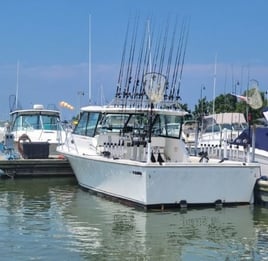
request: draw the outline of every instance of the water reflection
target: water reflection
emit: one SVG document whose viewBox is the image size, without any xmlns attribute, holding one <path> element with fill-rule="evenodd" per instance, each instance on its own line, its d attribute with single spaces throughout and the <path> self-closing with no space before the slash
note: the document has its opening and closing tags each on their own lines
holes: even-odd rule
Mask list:
<svg viewBox="0 0 268 261">
<path fill-rule="evenodd" d="M 9 260 L 12 255 L 17 260 L 42 259 L 93 260 L 264 260 L 268 255 L 268 209 L 249 206 L 226 208 L 217 211 L 213 209 L 192 210 L 182 213 L 178 211 L 166 212 L 143 212 L 94 196 L 78 188 L 75 180 L 71 178 L 52 179 L 0 180 L 0 247 L 6 250 L 0 260 Z"/>
</svg>

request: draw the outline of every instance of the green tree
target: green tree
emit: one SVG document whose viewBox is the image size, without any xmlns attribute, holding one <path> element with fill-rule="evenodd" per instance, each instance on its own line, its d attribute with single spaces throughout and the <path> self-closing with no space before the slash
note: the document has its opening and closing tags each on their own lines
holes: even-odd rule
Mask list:
<svg viewBox="0 0 268 261">
<path fill-rule="evenodd" d="M 193 115 L 197 118 L 198 118 L 205 115 L 209 113 L 210 109 L 210 101 L 209 103 L 206 99 L 206 97 L 203 98 L 198 100 L 198 104 L 197 105 L 196 104 L 194 108 Z"/>
<path fill-rule="evenodd" d="M 250 118 L 251 119 L 251 123 L 254 123 L 258 118 L 262 118 L 263 117 L 262 110 L 265 105 L 267 101 L 265 101 L 265 95 L 267 93 L 261 92 L 261 97 L 264 102 L 262 107 L 258 109 L 252 109 L 247 102 L 244 101 L 231 94 L 225 94 L 227 95 L 222 94 L 218 96 L 215 99 L 214 106 L 215 113 L 230 112 L 237 112 L 244 113 L 246 119 Z M 200 119 L 204 116 L 213 113 L 213 100 L 209 102 L 207 101 L 205 96 L 205 98 L 199 99 L 197 104 L 194 109 L 193 114 L 195 117 Z M 247 97 L 252 95 L 253 89 L 244 92 L 242 96 Z"/>
<path fill-rule="evenodd" d="M 224 95 L 222 94 L 215 98 L 215 113 L 228 112 L 235 112 L 236 110 L 237 98 L 234 96 L 230 94 Z"/>
<path fill-rule="evenodd" d="M 180 104 L 181 108 L 186 111 L 190 113 L 192 112 L 190 111 L 192 110 L 188 109 L 188 104 Z"/>
</svg>

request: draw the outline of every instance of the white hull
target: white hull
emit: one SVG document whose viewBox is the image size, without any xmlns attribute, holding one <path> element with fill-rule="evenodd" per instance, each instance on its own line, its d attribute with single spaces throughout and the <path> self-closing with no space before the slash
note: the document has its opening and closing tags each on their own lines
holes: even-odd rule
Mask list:
<svg viewBox="0 0 268 261">
<path fill-rule="evenodd" d="M 34 131 L 29 131 L 25 132 L 21 131 L 12 133 L 14 136 L 14 141 L 17 151 L 18 149 L 18 142 L 20 138 L 23 134 L 26 134 L 29 138 L 32 143 L 48 143 L 49 145 L 49 155 L 56 155 L 58 154 L 56 150 L 59 145 L 63 143 L 64 140 L 66 135 L 64 131 L 59 132 L 55 131 L 48 131 L 36 130 Z"/>
<path fill-rule="evenodd" d="M 85 188 L 97 192 L 113 197 L 133 202 L 137 204 L 146 206 L 159 205 L 179 204 L 184 201 L 188 204 L 215 204 L 215 202 L 220 200 L 223 204 L 253 203 L 254 197 L 254 188 L 256 179 L 260 177 L 260 170 L 258 165 L 250 164 L 245 164 L 241 169 L 242 163 L 224 163 L 220 164 L 206 163 L 165 163 L 161 166 L 157 163 L 143 163 L 129 160 L 117 159 L 117 160 L 105 158 L 101 156 L 77 156 L 64 153 L 68 158 L 80 185 Z"/>
</svg>

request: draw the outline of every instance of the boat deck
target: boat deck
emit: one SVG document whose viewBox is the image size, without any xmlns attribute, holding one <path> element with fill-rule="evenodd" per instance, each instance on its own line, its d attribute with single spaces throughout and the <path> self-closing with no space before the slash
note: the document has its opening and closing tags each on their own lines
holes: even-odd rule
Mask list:
<svg viewBox="0 0 268 261">
<path fill-rule="evenodd" d="M 74 174 L 68 160 L 64 159 L 53 158 L 43 159 L 19 159 L 9 160 L 0 158 L 0 177 L 4 178 L 11 177 L 9 178 L 26 177 L 42 177 L 69 176 L 73 176 Z"/>
</svg>

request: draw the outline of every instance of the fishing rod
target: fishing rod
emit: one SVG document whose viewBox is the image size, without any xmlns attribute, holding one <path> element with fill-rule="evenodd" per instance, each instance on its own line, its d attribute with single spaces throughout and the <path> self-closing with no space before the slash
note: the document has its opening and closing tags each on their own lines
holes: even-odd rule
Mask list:
<svg viewBox="0 0 268 261">
<path fill-rule="evenodd" d="M 150 38 L 150 34 L 149 19 L 147 22 L 147 26 L 145 32 L 145 36 L 149 36 L 144 38 L 146 38 L 144 49 L 145 49 L 145 53 L 143 61 L 143 65 L 142 76 L 143 77 L 148 70 L 148 67 L 150 67 L 150 43 L 151 45 Z M 139 93 L 140 103 L 142 106 L 144 96 L 147 97 L 145 93 L 143 78 L 142 81 L 140 85 L 140 89 Z"/>
<path fill-rule="evenodd" d="M 144 53 L 144 48 L 146 32 L 146 30 L 145 28 L 143 35 L 142 39 L 141 37 L 141 42 L 139 54 L 137 61 L 136 70 L 134 78 L 132 91 L 135 101 L 139 96 L 138 89 L 140 85 L 140 78 L 141 66 Z"/>
<path fill-rule="evenodd" d="M 146 45 L 144 57 L 143 62 L 142 75 L 142 79 L 140 85 L 138 96 L 140 100 L 140 105 L 142 105 L 143 98 L 145 94 L 145 92 L 143 80 L 143 76 L 145 75 L 147 60 L 148 55 L 147 40 L 145 43 Z"/>
<path fill-rule="evenodd" d="M 181 52 L 182 46 L 182 40 L 183 34 L 181 31 L 178 44 L 177 49 L 176 55 L 174 68 L 173 71 L 172 80 L 170 88 L 169 100 L 173 101 L 174 98 L 175 88 L 178 72 L 179 67 L 180 63 Z"/>
<path fill-rule="evenodd" d="M 130 75 L 132 75 L 132 70 L 134 62 L 134 55 L 135 57 L 134 53 L 135 55 L 136 45 L 138 32 L 139 24 L 139 15 L 136 19 L 135 33 L 134 46 L 131 60 Z M 134 93 L 132 91 L 131 96 L 133 98 Z M 129 84 L 131 83 L 130 81 Z"/>
<path fill-rule="evenodd" d="M 125 99 L 125 106 L 126 104 L 128 99 L 130 95 L 129 90 L 130 84 L 132 80 L 132 75 L 131 77 L 132 71 L 133 62 L 134 58 L 135 50 L 137 36 L 138 26 L 138 20 L 136 17 L 136 22 L 134 25 L 131 42 L 130 50 L 129 55 L 127 72 L 126 76 L 125 83 L 126 88 L 123 96 Z"/>
<path fill-rule="evenodd" d="M 126 98 L 127 97 L 128 89 L 127 90 L 128 86 L 129 76 L 129 72 L 130 68 L 129 70 L 130 65 L 129 65 L 131 57 L 132 50 L 133 46 L 133 41 L 131 41 L 130 49 L 129 51 L 128 62 L 126 74 L 125 79 L 124 89 L 123 94 L 123 98 Z M 132 34 L 132 39 L 133 37 L 133 32 Z"/>
<path fill-rule="evenodd" d="M 159 67 L 158 71 L 161 75 L 162 74 L 163 68 L 165 57 L 166 50 L 167 46 L 168 37 L 169 25 L 169 19 L 166 24 L 166 27 L 164 36 L 163 40 L 163 44 L 161 52 Z"/>
<path fill-rule="evenodd" d="M 185 22 L 184 20 L 182 24 L 181 31 L 178 46 L 176 60 L 175 64 L 173 77 L 172 82 L 172 93 L 170 98 L 172 101 L 177 100 L 178 100 L 179 96 L 179 88 L 176 88 L 177 83 L 178 79 L 179 70 L 180 68 L 180 73 L 179 82 L 181 76 L 184 60 L 185 52 L 185 48 L 186 44 L 184 44 L 185 40 Z M 174 97 L 175 92 L 176 90 L 176 97 Z M 182 58 L 182 62 L 181 60 Z"/>
<path fill-rule="evenodd" d="M 172 36 L 170 49 L 169 50 L 169 54 L 167 63 L 166 74 L 167 79 L 165 91 L 164 95 L 164 99 L 166 100 L 168 96 L 167 94 L 168 92 L 169 86 L 169 82 L 171 66 L 173 54 L 174 49 L 175 37 L 177 29 L 177 16 L 176 18 L 175 27 L 174 25 Z"/>
<path fill-rule="evenodd" d="M 152 71 L 156 71 L 156 68 L 158 60 L 159 53 L 161 40 L 162 36 L 162 30 L 160 30 L 158 34 L 158 35 L 155 48 L 154 53 L 152 64 L 153 64 L 152 69 Z"/>
<path fill-rule="evenodd" d="M 179 81 L 177 89 L 176 100 L 178 101 L 180 98 L 179 93 L 180 95 L 180 88 L 182 76 L 182 74 L 184 66 L 185 58 L 186 54 L 186 50 L 188 41 L 189 31 L 190 26 L 189 23 L 185 25 L 186 27 L 186 36 L 184 46 L 183 57 L 181 66 L 180 71 Z"/>
<path fill-rule="evenodd" d="M 122 90 L 121 89 L 123 76 L 125 61 L 126 52 L 128 36 L 129 32 L 129 24 L 130 22 L 128 21 L 126 33 L 123 48 L 123 53 L 122 53 L 120 69 L 119 74 L 117 86 L 116 93 L 115 97 L 117 98 L 121 98 L 122 94 Z"/>
</svg>

